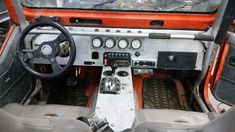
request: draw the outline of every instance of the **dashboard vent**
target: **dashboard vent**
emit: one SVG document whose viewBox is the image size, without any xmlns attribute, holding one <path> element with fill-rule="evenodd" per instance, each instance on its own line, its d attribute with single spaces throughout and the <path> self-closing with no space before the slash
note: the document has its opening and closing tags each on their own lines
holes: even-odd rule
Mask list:
<svg viewBox="0 0 235 132">
<path fill-rule="evenodd" d="M 102 24 L 102 20 L 98 19 L 90 19 L 76 18 L 70 18 L 70 23 L 83 24 L 90 24 L 101 25 Z"/>
<path fill-rule="evenodd" d="M 150 25 L 153 26 L 163 26 L 164 25 L 164 21 L 162 20 L 152 20 L 151 22 L 150 20 Z"/>
</svg>

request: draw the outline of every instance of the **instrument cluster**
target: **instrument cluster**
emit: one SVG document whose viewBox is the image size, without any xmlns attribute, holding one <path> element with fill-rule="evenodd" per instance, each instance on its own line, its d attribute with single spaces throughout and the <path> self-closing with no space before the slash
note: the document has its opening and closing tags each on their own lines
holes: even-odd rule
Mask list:
<svg viewBox="0 0 235 132">
<path fill-rule="evenodd" d="M 95 48 L 102 48 L 102 47 L 107 49 L 111 49 L 115 47 L 118 47 L 120 49 L 131 49 L 136 50 L 140 49 L 142 45 L 142 41 L 139 39 L 131 39 L 133 40 L 122 38 L 109 38 L 93 37 L 91 43 L 92 41 L 92 47 Z"/>
</svg>

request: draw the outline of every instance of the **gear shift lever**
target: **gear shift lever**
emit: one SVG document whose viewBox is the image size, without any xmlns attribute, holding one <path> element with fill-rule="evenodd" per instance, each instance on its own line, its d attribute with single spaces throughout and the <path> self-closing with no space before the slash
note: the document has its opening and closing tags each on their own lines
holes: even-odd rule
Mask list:
<svg viewBox="0 0 235 132">
<path fill-rule="evenodd" d="M 114 94 L 118 94 L 120 91 L 120 86 L 121 86 L 120 82 L 116 76 L 115 78 L 115 74 L 117 67 L 118 69 L 118 65 L 115 61 L 113 64 L 112 62 L 111 69 L 112 69 L 111 72 L 111 76 L 107 76 L 102 79 L 101 83 L 101 87 L 100 92 L 103 93 Z"/>
<path fill-rule="evenodd" d="M 112 76 L 114 76 L 117 68 L 118 68 L 118 67 L 117 63 L 113 63 L 111 66 L 112 71 L 110 72 L 112 72 Z"/>
</svg>

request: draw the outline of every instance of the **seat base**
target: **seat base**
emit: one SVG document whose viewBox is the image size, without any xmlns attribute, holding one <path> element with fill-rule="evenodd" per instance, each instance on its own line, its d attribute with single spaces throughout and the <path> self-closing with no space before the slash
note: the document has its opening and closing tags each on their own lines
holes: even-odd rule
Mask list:
<svg viewBox="0 0 235 132">
<path fill-rule="evenodd" d="M 216 117 L 211 121 L 208 122 L 204 124 L 202 123 L 198 124 L 194 124 L 190 125 L 186 124 L 175 124 L 163 122 L 148 122 L 142 123 L 136 126 L 135 127 L 132 131 L 133 132 L 234 132 L 235 128 L 234 124 L 235 112 L 235 107 L 232 108 L 223 114 Z M 169 115 L 165 115 L 160 118 L 166 117 L 165 118 L 169 117 L 171 119 L 176 118 L 171 116 L 181 117 L 183 119 L 187 114 L 187 117 L 193 117 L 195 120 L 195 117 L 199 117 L 197 121 L 201 121 L 203 122 L 203 117 L 202 115 L 198 115 L 201 113 L 185 112 L 184 116 L 182 116 L 183 114 L 178 112 L 179 116 L 176 111 L 175 115 L 168 112 L 164 113 Z M 152 118 L 160 117 L 160 115 L 157 116 L 152 113 Z M 149 117 L 150 115 L 151 113 L 149 113 Z M 199 120 L 200 119 L 202 119 L 202 120 Z"/>
<path fill-rule="evenodd" d="M 42 119 L 28 118 L 24 118 L 16 116 L 13 115 L 7 112 L 2 109 L 0 109 L 0 131 L 3 132 L 68 132 L 79 132 L 77 131 L 86 132 L 91 132 L 91 130 L 88 125 L 78 120 L 74 119 L 68 119 L 54 118 Z"/>
<path fill-rule="evenodd" d="M 173 124 L 192 125 L 200 125 L 209 122 L 211 117 L 206 113 L 194 112 L 184 111 L 176 110 L 158 109 L 140 109 L 142 110 L 138 110 L 136 119 L 135 124 L 136 125 L 147 122 L 159 122 Z"/>
<path fill-rule="evenodd" d="M 28 105 L 26 106 L 14 103 L 13 104 L 9 104 L 3 107 L 3 110 L 15 116 L 26 118 L 33 118 L 42 119 L 50 117 L 58 118 L 71 119 L 76 119 L 79 117 L 87 117 L 91 109 L 91 108 L 75 106 L 57 105 Z"/>
</svg>

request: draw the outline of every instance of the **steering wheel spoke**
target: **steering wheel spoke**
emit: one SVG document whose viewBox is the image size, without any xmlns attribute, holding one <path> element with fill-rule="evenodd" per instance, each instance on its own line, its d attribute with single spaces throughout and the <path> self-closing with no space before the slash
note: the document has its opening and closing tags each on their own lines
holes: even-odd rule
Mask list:
<svg viewBox="0 0 235 132">
<path fill-rule="evenodd" d="M 63 68 L 61 67 L 55 57 L 51 58 L 49 60 L 51 64 L 53 72 L 56 73 L 60 72 Z"/>
<path fill-rule="evenodd" d="M 43 56 L 37 51 L 39 50 L 33 50 L 23 49 L 22 52 L 22 57 L 24 58 L 22 58 L 24 62 L 26 62 L 34 58 L 38 58 Z"/>
<path fill-rule="evenodd" d="M 32 53 L 26 53 L 22 55 L 22 58 L 24 62 L 28 62 L 29 60 L 33 59 L 33 57 Z"/>
<path fill-rule="evenodd" d="M 56 39 L 51 42 L 55 45 L 53 46 L 58 46 L 59 44 L 68 40 L 63 34 L 60 34 Z"/>
<path fill-rule="evenodd" d="M 33 53 L 34 51 L 35 50 L 27 49 L 22 49 L 22 52 L 25 53 Z"/>
</svg>

